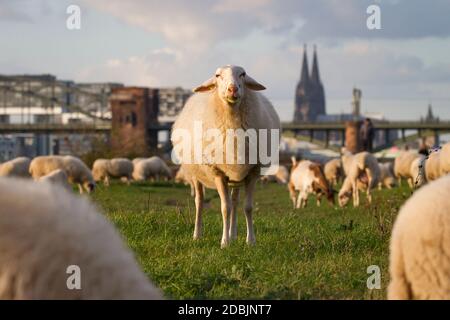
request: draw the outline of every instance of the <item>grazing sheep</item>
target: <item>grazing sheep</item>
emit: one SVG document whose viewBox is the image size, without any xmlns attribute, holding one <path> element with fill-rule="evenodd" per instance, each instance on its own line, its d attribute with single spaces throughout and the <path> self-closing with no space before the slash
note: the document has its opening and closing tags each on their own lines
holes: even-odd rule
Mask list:
<svg viewBox="0 0 450 320">
<path fill-rule="evenodd" d="M 392 189 L 395 185 L 396 184 L 394 175 L 393 170 L 393 164 L 392 162 L 389 162 L 385 163 L 381 163 L 379 164 L 380 170 L 380 177 L 378 185 L 379 190 L 381 190 L 383 186 L 387 188 L 388 189 Z"/>
<path fill-rule="evenodd" d="M 214 132 L 219 132 L 221 139 L 212 144 L 210 139 L 205 138 L 188 142 L 191 150 L 183 150 L 186 154 L 179 158 L 194 181 L 196 210 L 196 219 L 194 233 L 194 239 L 201 238 L 203 197 L 202 185 L 208 188 L 217 189 L 221 202 L 221 209 L 223 224 L 221 247 L 225 247 L 237 237 L 237 205 L 239 201 L 240 186 L 244 185 L 246 196 L 244 208 L 247 225 L 247 244 L 255 244 L 255 239 L 252 216 L 254 188 L 260 174 L 261 165 L 270 165 L 270 159 L 264 164 L 259 156 L 252 164 L 246 155 L 253 153 L 260 154 L 259 137 L 260 129 L 270 133 L 279 133 L 280 127 L 279 117 L 268 99 L 256 91 L 266 88 L 249 76 L 242 67 L 228 65 L 217 69 L 215 75 L 201 85 L 194 89 L 195 94 L 189 98 L 174 124 L 171 139 L 174 146 L 174 150 L 178 150 L 179 145 L 184 145 L 185 138 L 195 139 L 197 124 L 201 124 L 203 134 Z M 244 147 L 240 150 L 233 149 L 226 147 L 225 138 L 229 132 L 235 133 L 235 139 L 238 131 L 243 132 L 257 132 L 255 138 L 259 141 L 251 147 L 249 143 L 241 143 Z M 214 158 L 196 160 L 195 147 L 199 145 L 205 150 L 215 149 Z M 268 150 L 272 150 L 274 143 L 269 135 L 267 142 Z M 238 163 L 238 159 L 245 159 L 244 163 Z M 276 146 L 280 143 L 278 139 Z"/>
<path fill-rule="evenodd" d="M 39 178 L 38 179 L 39 182 L 45 182 L 55 184 L 63 187 L 68 190 L 73 190 L 68 182 L 68 177 L 64 170 L 58 169 L 53 171 L 46 175 Z"/>
<path fill-rule="evenodd" d="M 137 264 L 131 251 L 127 248 L 113 225 L 106 220 L 87 199 L 75 196 L 63 189 L 49 183 L 39 184 L 24 180 L 9 178 L 0 180 L 0 279 L 0 299 L 161 299 L 162 295 L 148 280 Z M 79 278 L 79 284 L 81 288 L 77 288 L 77 274 Z"/>
<path fill-rule="evenodd" d="M 55 170 L 62 169 L 67 174 L 69 182 L 78 185 L 80 193 L 83 193 L 83 188 L 89 193 L 95 190 L 95 182 L 91 172 L 87 166 L 78 158 L 71 156 L 56 156 L 38 156 L 31 161 L 29 171 L 31 175 L 35 180 L 50 173 Z"/>
<path fill-rule="evenodd" d="M 331 186 L 335 186 L 337 185 L 339 181 L 341 181 L 344 175 L 343 167 L 341 159 L 332 159 L 325 163 L 324 169 L 324 173 L 326 178 L 328 182 Z"/>
<path fill-rule="evenodd" d="M 2 164 L 0 164 L 0 177 L 7 176 L 26 177 L 30 177 L 29 170 L 30 163 L 30 159 L 26 157 L 19 157 L 12 160 L 5 162 Z"/>
<path fill-rule="evenodd" d="M 134 169 L 133 163 L 129 160 L 124 158 L 114 158 L 109 160 L 107 159 L 97 159 L 93 164 L 92 173 L 95 181 L 97 182 L 103 180 L 106 187 L 110 185 L 110 178 L 122 178 L 126 179 L 127 184 L 129 185 L 132 178 L 133 169 Z"/>
<path fill-rule="evenodd" d="M 390 245 L 390 283 L 388 289 L 388 299 L 450 299 L 450 199 L 449 195 L 450 185 L 450 177 L 446 176 L 430 183 L 414 193 L 412 197 L 406 201 L 397 217 L 393 228 Z"/>
<path fill-rule="evenodd" d="M 367 152 L 360 152 L 353 156 L 348 170 L 348 174 L 344 181 L 338 196 L 340 206 L 342 207 L 347 204 L 351 197 L 353 197 L 353 203 L 354 207 L 359 206 L 359 191 L 361 188 L 366 190 L 367 198 L 370 204 L 372 200 L 371 191 L 377 184 L 380 178 L 380 170 L 377 159 L 371 154 Z"/>
<path fill-rule="evenodd" d="M 165 162 L 160 158 L 154 155 L 153 157 L 146 159 L 141 160 L 136 163 L 132 175 L 134 180 L 139 181 L 144 181 L 148 179 L 153 179 L 159 181 L 162 176 L 167 180 L 170 180 L 172 177 L 172 172 Z"/>
<path fill-rule="evenodd" d="M 332 189 L 327 181 L 320 165 L 320 164 L 307 160 L 299 161 L 298 163 L 294 157 L 292 159 L 292 166 L 289 184 L 288 185 L 290 195 L 294 208 L 302 208 L 306 207 L 308 197 L 310 193 L 315 194 L 317 199 L 317 206 L 320 206 L 322 196 L 325 195 L 330 203 L 334 205 L 334 194 Z M 297 190 L 298 192 L 298 199 L 297 196 Z"/>
<path fill-rule="evenodd" d="M 261 181 L 264 183 L 275 182 L 281 184 L 287 184 L 289 181 L 289 172 L 287 168 L 284 166 L 280 165 L 279 164 L 278 169 L 274 175 L 265 175 L 261 177 Z"/>
<path fill-rule="evenodd" d="M 425 157 L 424 156 L 412 151 L 401 151 L 394 161 L 394 175 L 398 180 L 398 184 L 401 185 L 401 178 L 407 179 L 408 184 L 412 189 L 414 186 L 414 182 L 417 177 L 418 176 L 414 174 L 418 171 L 411 164 L 416 160 L 415 164 L 418 164 L 416 159 Z M 413 168 L 413 170 L 410 169 Z"/>
</svg>

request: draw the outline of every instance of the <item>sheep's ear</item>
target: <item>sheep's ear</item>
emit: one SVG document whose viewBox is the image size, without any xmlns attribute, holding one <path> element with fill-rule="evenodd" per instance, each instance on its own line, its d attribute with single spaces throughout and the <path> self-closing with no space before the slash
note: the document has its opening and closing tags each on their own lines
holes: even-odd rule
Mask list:
<svg viewBox="0 0 450 320">
<path fill-rule="evenodd" d="M 213 77 L 204 82 L 199 86 L 193 89 L 194 92 L 204 92 L 214 89 L 216 85 L 216 79 L 217 78 Z"/>
<path fill-rule="evenodd" d="M 247 75 L 245 75 L 244 82 L 247 88 L 251 89 L 256 91 L 265 90 L 266 88 L 251 77 Z"/>
</svg>

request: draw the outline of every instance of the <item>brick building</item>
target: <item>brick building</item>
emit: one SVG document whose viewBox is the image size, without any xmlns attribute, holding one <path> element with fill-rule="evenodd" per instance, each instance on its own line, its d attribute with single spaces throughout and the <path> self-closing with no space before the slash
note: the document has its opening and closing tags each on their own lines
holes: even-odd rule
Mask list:
<svg viewBox="0 0 450 320">
<path fill-rule="evenodd" d="M 159 94 L 157 89 L 139 87 L 114 88 L 110 97 L 110 102 L 112 114 L 112 122 L 111 143 L 114 153 L 123 156 L 147 156 L 157 148 L 157 131 L 152 131 L 150 128 L 158 123 L 159 101 Z"/>
</svg>

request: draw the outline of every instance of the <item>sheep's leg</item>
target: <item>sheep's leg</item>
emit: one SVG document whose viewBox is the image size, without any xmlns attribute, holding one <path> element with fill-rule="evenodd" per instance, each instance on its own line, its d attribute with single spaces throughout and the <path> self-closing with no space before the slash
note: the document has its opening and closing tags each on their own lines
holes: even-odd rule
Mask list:
<svg viewBox="0 0 450 320">
<path fill-rule="evenodd" d="M 370 205 L 372 202 L 371 190 L 375 187 L 376 181 L 372 175 L 370 171 L 371 170 L 366 169 L 366 173 L 368 177 L 368 184 L 366 193 L 367 199 Z"/>
<path fill-rule="evenodd" d="M 321 203 L 321 200 L 322 194 L 318 193 L 320 194 L 317 194 L 316 199 L 316 203 L 317 207 L 320 207 Z"/>
<path fill-rule="evenodd" d="M 195 189 L 195 200 L 196 212 L 195 225 L 193 238 L 196 240 L 200 238 L 202 234 L 202 217 L 203 201 L 204 197 L 202 185 L 200 182 L 196 181 L 193 184 L 193 185 Z"/>
<path fill-rule="evenodd" d="M 368 188 L 366 193 L 367 199 L 370 205 L 372 202 L 371 188 Z"/>
<path fill-rule="evenodd" d="M 301 190 L 298 194 L 298 196 L 296 204 L 296 209 L 298 209 L 302 207 L 303 197 L 302 192 Z"/>
<path fill-rule="evenodd" d="M 356 179 L 353 183 L 352 181 L 353 197 L 353 205 L 354 207 L 358 207 L 359 205 L 359 191 L 357 186 L 357 182 Z"/>
<path fill-rule="evenodd" d="M 293 207 L 295 210 L 296 206 L 296 199 L 297 197 L 294 185 L 290 183 L 289 182 L 288 186 L 290 197 L 293 203 Z"/>
<path fill-rule="evenodd" d="M 79 183 L 78 182 L 79 193 L 82 194 L 84 193 L 83 186 Z"/>
<path fill-rule="evenodd" d="M 223 248 L 229 245 L 229 229 L 231 202 L 228 187 L 223 177 L 215 177 L 215 184 L 221 200 L 221 209 L 223 221 L 223 230 L 221 244 L 222 249 Z"/>
<path fill-rule="evenodd" d="M 409 178 L 407 179 L 409 187 L 410 187 L 412 190 L 414 186 L 413 179 L 412 178 Z"/>
<path fill-rule="evenodd" d="M 104 184 L 105 186 L 109 186 L 110 184 L 110 180 L 108 175 L 106 175 L 104 179 Z"/>
<path fill-rule="evenodd" d="M 305 208 L 307 205 L 308 197 L 309 193 L 305 191 L 304 190 L 302 197 L 302 206 L 300 207 Z"/>
<path fill-rule="evenodd" d="M 192 197 L 195 197 L 195 190 L 194 183 L 192 182 L 188 183 L 190 184 L 190 193 Z"/>
<path fill-rule="evenodd" d="M 238 188 L 233 188 L 231 191 L 231 202 L 232 200 L 231 215 L 230 226 L 229 235 L 230 241 L 237 239 L 237 209 L 239 201 L 239 197 L 240 189 Z"/>
<path fill-rule="evenodd" d="M 378 184 L 378 190 L 382 190 L 382 184 L 380 181 Z"/>
<path fill-rule="evenodd" d="M 305 208 L 307 204 L 308 194 L 308 192 L 304 190 L 301 190 L 299 193 L 297 201 L 297 208 Z"/>
<path fill-rule="evenodd" d="M 251 177 L 250 177 L 245 186 L 245 197 L 246 195 L 245 203 L 244 212 L 245 210 L 247 229 L 247 237 L 246 241 L 248 245 L 254 245 L 256 241 L 254 233 L 253 222 L 252 212 L 253 210 L 253 198 L 255 186 L 256 182 L 257 182 L 258 176 L 253 176 Z"/>
<path fill-rule="evenodd" d="M 126 178 L 126 182 L 127 186 L 130 186 L 131 176 L 127 176 Z"/>
</svg>

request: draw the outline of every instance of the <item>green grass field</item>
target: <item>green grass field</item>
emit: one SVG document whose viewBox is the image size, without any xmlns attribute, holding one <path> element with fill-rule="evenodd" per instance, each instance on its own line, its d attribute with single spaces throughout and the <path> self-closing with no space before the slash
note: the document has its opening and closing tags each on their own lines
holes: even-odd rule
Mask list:
<svg viewBox="0 0 450 320">
<path fill-rule="evenodd" d="M 195 207 L 187 187 L 170 183 L 136 183 L 128 187 L 115 181 L 110 188 L 99 186 L 93 198 L 107 216 L 118 228 L 132 249 L 145 272 L 164 292 L 168 298 L 181 299 L 384 299 L 389 278 L 388 271 L 388 247 L 391 227 L 400 206 L 410 196 L 410 190 L 405 187 L 388 190 L 374 191 L 374 205 L 368 206 L 364 196 L 362 206 L 356 209 L 351 206 L 344 209 L 332 207 L 324 202 L 321 207 L 316 207 L 315 200 L 311 198 L 306 209 L 293 210 L 286 187 L 274 184 L 264 186 L 258 185 L 255 200 L 254 219 L 257 245 L 249 248 L 245 243 L 245 218 L 241 208 L 238 214 L 239 238 L 227 249 L 220 249 L 221 221 L 219 200 L 215 191 L 208 189 L 207 196 L 208 204 L 204 213 L 204 237 L 198 241 L 192 241 Z M 377 265 L 381 268 L 382 286 L 380 290 L 367 290 L 366 282 L 369 275 L 366 271 L 369 265 Z"/>
</svg>

